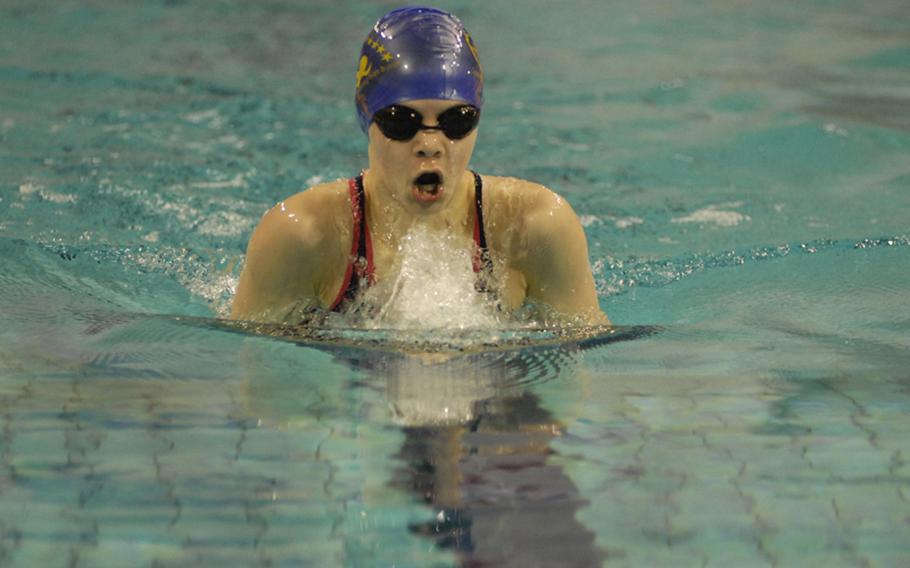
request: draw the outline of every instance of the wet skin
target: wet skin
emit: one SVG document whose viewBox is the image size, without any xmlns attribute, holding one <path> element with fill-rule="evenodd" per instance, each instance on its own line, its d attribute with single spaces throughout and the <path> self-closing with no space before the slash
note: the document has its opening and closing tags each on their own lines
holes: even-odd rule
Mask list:
<svg viewBox="0 0 910 568">
<path fill-rule="evenodd" d="M 563 198 L 543 186 L 519 179 L 484 175 L 484 223 L 491 252 L 499 265 L 499 296 L 506 310 L 515 310 L 527 302 L 548 306 L 547 314 L 552 320 L 577 323 L 609 323 L 599 306 L 588 259 L 586 238 L 574 210 Z M 339 180 L 310 188 L 279 203 L 266 213 L 252 236 L 233 305 L 232 318 L 296 323 L 302 310 L 311 307 L 328 308 L 342 285 L 350 253 L 353 227 L 347 180 Z M 400 239 L 417 223 L 470 241 L 472 237 L 474 185 L 468 166 L 477 137 L 477 128 L 464 138 L 450 141 L 440 130 L 420 130 L 411 140 L 397 141 L 385 137 L 373 123 L 369 129 L 369 166 L 364 172 L 367 223 L 372 237 L 377 280 L 384 279 L 394 267 Z M 431 99 L 402 102 L 422 114 L 424 126 L 435 126 L 438 114 L 463 102 Z M 438 184 L 418 184 L 418 177 L 429 172 L 437 175 Z"/>
</svg>

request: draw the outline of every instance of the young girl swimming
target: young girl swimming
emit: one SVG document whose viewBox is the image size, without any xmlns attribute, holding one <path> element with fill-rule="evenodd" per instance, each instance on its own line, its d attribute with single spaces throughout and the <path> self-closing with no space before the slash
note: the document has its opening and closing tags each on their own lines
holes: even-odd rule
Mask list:
<svg viewBox="0 0 910 568">
<path fill-rule="evenodd" d="M 368 137 L 368 168 L 355 177 L 314 186 L 279 203 L 265 214 L 251 238 L 232 309 L 234 319 L 296 323 L 311 310 L 342 311 L 356 302 L 364 290 L 394 277 L 401 264 L 402 241 L 418 225 L 424 233 L 461 239 L 472 251 L 476 293 L 492 296 L 499 309 L 510 313 L 529 305 L 545 312 L 547 321 L 587 324 L 609 324 L 599 306 L 589 262 L 585 236 L 576 214 L 563 198 L 541 185 L 513 178 L 482 175 L 467 169 L 476 141 L 483 100 L 483 74 L 474 42 L 457 17 L 435 8 L 412 7 L 391 11 L 378 21 L 362 46 L 356 77 L 355 100 L 361 126 Z"/>
</svg>

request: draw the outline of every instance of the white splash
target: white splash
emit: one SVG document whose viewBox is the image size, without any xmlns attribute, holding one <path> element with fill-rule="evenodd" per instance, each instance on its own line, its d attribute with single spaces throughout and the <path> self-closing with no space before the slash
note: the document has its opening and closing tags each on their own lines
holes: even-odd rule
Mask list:
<svg viewBox="0 0 910 568">
<path fill-rule="evenodd" d="M 733 208 L 741 206 L 743 202 L 735 202 L 719 205 L 712 205 L 702 209 L 697 210 L 690 214 L 685 216 L 673 218 L 672 223 L 686 223 L 715 224 L 719 226 L 728 227 L 735 226 L 744 221 L 750 220 L 749 216 L 738 212 L 719 209 L 721 207 L 729 207 Z"/>
<path fill-rule="evenodd" d="M 399 246 L 400 269 L 380 283 L 366 291 L 363 301 L 380 307 L 376 315 L 366 324 L 370 327 L 419 330 L 489 328 L 497 324 L 494 310 L 484 296 L 475 290 L 476 275 L 472 266 L 473 243 L 451 235 L 433 232 L 422 226 L 417 226 L 404 237 Z"/>
<path fill-rule="evenodd" d="M 210 181 L 204 181 L 194 182 L 189 185 L 192 187 L 206 189 L 242 188 L 248 187 L 248 185 L 245 179 L 245 173 L 241 172 L 234 176 L 234 178 L 228 180 Z"/>
<path fill-rule="evenodd" d="M 618 229 L 624 229 L 645 223 L 641 217 L 630 216 L 626 217 L 618 218 L 614 219 L 614 223 Z"/>
<path fill-rule="evenodd" d="M 594 224 L 599 221 L 598 217 L 594 215 L 583 214 L 579 216 L 579 221 L 582 226 L 586 228 Z"/>
<path fill-rule="evenodd" d="M 19 191 L 20 195 L 25 196 L 29 196 L 43 189 L 43 186 L 29 182 L 27 182 L 19 185 Z"/>
<path fill-rule="evenodd" d="M 842 137 L 846 137 L 850 134 L 847 130 L 834 123 L 826 123 L 823 128 L 824 132 L 830 135 L 834 135 Z"/>
<path fill-rule="evenodd" d="M 48 190 L 43 185 L 26 182 L 19 185 L 19 193 L 22 198 L 29 198 L 36 194 L 41 200 L 57 203 L 75 203 L 77 200 L 75 195 L 71 194 L 59 193 Z"/>
<path fill-rule="evenodd" d="M 225 122 L 225 117 L 221 115 L 217 109 L 208 109 L 208 110 L 193 112 L 184 114 L 183 118 L 188 121 L 195 124 L 199 124 L 207 122 L 209 127 L 215 129 L 221 128 Z"/>
<path fill-rule="evenodd" d="M 247 217 L 233 211 L 222 211 L 209 215 L 196 229 L 199 233 L 209 235 L 222 237 L 238 235 L 247 230 L 251 227 L 252 223 Z"/>
<path fill-rule="evenodd" d="M 594 215 L 580 215 L 579 220 L 582 226 L 586 228 L 603 222 L 612 222 L 618 229 L 624 229 L 636 226 L 644 223 L 644 219 L 635 216 L 619 217 L 612 215 L 605 215 L 602 218 Z"/>
</svg>

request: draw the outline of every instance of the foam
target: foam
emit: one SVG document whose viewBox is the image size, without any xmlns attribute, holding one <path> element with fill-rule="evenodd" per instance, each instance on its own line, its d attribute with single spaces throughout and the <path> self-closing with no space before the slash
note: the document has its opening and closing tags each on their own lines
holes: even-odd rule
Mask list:
<svg viewBox="0 0 910 568">
<path fill-rule="evenodd" d="M 705 208 L 697 210 L 687 216 L 677 217 L 672 219 L 672 223 L 687 223 L 714 224 L 724 227 L 730 227 L 735 226 L 744 221 L 750 220 L 750 216 L 734 211 L 728 211 L 719 209 L 720 205 L 712 205 Z M 741 205 L 741 201 L 735 203 L 725 204 L 729 207 L 737 207 Z"/>
<path fill-rule="evenodd" d="M 371 306 L 373 315 L 364 322 L 365 327 L 400 329 L 466 329 L 495 327 L 498 322 L 494 309 L 486 299 L 474 290 L 476 276 L 472 267 L 473 243 L 469 240 L 433 231 L 419 224 L 406 234 L 399 246 L 400 265 L 381 281 L 363 293 L 361 302 Z"/>
</svg>

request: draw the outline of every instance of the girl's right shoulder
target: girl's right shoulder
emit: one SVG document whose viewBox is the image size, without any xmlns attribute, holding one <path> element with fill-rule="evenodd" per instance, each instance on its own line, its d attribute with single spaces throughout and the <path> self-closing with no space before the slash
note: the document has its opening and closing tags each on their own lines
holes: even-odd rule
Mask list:
<svg viewBox="0 0 910 568">
<path fill-rule="evenodd" d="M 333 210 L 350 210 L 350 202 L 348 180 L 344 179 L 339 179 L 329 182 L 318 184 L 296 194 L 277 204 L 275 208 L 280 209 L 282 205 L 287 209 L 292 209 L 295 214 L 316 214 L 320 216 Z"/>
<path fill-rule="evenodd" d="M 317 185 L 293 195 L 279 202 L 264 214 L 255 232 L 271 241 L 295 241 L 297 246 L 324 247 L 337 238 L 337 233 L 351 223 L 351 207 L 347 180 L 342 179 Z"/>
</svg>

